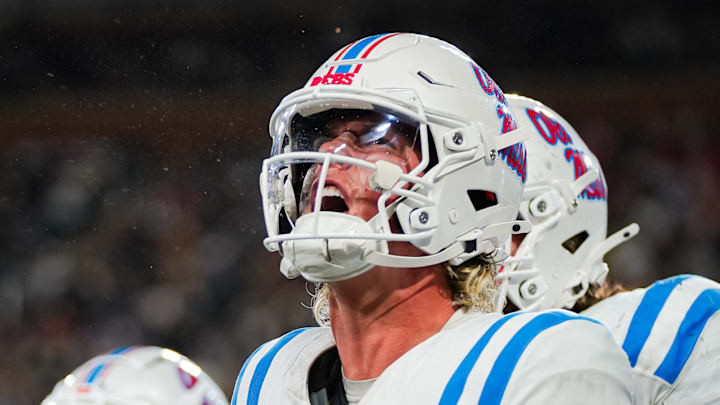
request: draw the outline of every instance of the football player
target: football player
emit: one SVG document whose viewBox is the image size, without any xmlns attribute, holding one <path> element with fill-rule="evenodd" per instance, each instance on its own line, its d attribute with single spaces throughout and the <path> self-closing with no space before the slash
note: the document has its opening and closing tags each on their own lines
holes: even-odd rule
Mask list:
<svg viewBox="0 0 720 405">
<path fill-rule="evenodd" d="M 510 305 L 526 310 L 541 310 L 551 308 L 569 308 L 605 324 L 625 351 L 633 368 L 635 400 L 640 404 L 699 404 L 720 403 L 720 385 L 716 384 L 720 377 L 720 317 L 716 315 L 720 305 L 720 284 L 702 277 L 683 275 L 659 281 L 648 287 L 624 292 L 623 288 L 606 280 L 608 269 L 602 258 L 609 250 L 637 234 L 639 227 L 632 223 L 606 239 L 607 213 L 607 185 L 598 161 L 572 127 L 556 112 L 539 102 L 522 96 L 508 95 L 519 123 L 533 127 L 536 134 L 526 142 L 530 173 L 518 216 L 533 223 L 532 231 L 522 239 L 515 237 L 517 250 L 501 272 L 500 278 L 507 280 L 499 297 L 509 296 Z"/>
<path fill-rule="evenodd" d="M 630 369 L 624 354 L 602 324 L 566 311 L 502 315 L 493 313 L 496 264 L 506 258 L 505 246 L 510 234 L 528 231 L 528 222 L 515 220 L 526 177 L 526 157 L 522 141 L 532 129 L 517 129 L 512 112 L 499 86 L 469 57 L 450 43 L 417 34 L 382 34 L 360 39 L 336 51 L 301 88 L 285 97 L 271 117 L 272 153 L 263 163 L 260 182 L 267 231 L 266 248 L 283 253 L 280 269 L 288 278 L 301 277 L 319 284 L 313 307 L 320 327 L 298 329 L 262 345 L 244 362 L 236 383 L 232 404 L 618 404 L 631 404 Z"/>
<path fill-rule="evenodd" d="M 229 405 L 225 395 L 212 379 L 196 364 L 183 355 L 169 349 L 152 346 L 133 346 L 114 350 L 91 359 L 80 366 L 56 384 L 51 394 L 40 405 L 225 405 Z"/>
</svg>

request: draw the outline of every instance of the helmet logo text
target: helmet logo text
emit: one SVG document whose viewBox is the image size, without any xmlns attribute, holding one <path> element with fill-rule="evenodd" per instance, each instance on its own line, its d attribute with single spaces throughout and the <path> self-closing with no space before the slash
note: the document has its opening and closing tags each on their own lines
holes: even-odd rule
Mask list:
<svg viewBox="0 0 720 405">
<path fill-rule="evenodd" d="M 526 108 L 527 113 L 541 137 L 549 144 L 554 146 L 558 144 L 558 141 L 563 145 L 573 144 L 572 138 L 562 124 L 546 115 L 544 112 Z M 586 173 L 592 166 L 592 162 L 580 151 L 567 146 L 564 150 L 564 159 L 573 166 L 575 180 Z M 589 185 L 580 195 L 581 198 L 607 200 L 607 195 L 606 188 L 601 177 L 599 179 Z"/>
<path fill-rule="evenodd" d="M 319 76 L 313 77 L 310 86 L 325 85 L 350 85 L 352 84 L 355 73 L 328 73 L 323 76 Z"/>
<path fill-rule="evenodd" d="M 475 64 L 471 63 L 474 72 L 480 86 L 487 95 L 493 96 L 498 103 L 496 110 L 497 117 L 502 120 L 502 125 L 501 132 L 504 133 L 517 129 L 517 124 L 513 115 L 510 111 L 508 102 L 500 88 L 488 74 L 481 68 Z M 516 172 L 524 184 L 527 177 L 526 151 L 523 143 L 518 143 L 499 151 L 500 158 L 505 161 L 508 166 Z"/>
<path fill-rule="evenodd" d="M 542 112 L 530 109 L 526 109 L 527 113 L 532 122 L 539 133 L 549 144 L 554 145 L 559 141 L 564 145 L 572 143 L 572 139 L 570 136 L 560 123 L 550 118 Z"/>
<path fill-rule="evenodd" d="M 572 163 L 574 169 L 575 179 L 577 179 L 588 171 L 585 155 L 582 152 L 568 147 L 565 149 L 564 154 L 567 161 Z M 599 178 L 584 189 L 580 196 L 589 199 L 598 199 L 607 200 L 607 194 L 605 186 L 601 178 Z"/>
</svg>

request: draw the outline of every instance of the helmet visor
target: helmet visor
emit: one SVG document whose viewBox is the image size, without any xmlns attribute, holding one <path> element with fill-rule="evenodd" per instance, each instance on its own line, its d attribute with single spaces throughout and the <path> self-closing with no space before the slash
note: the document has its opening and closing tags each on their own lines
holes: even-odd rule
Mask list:
<svg viewBox="0 0 720 405">
<path fill-rule="evenodd" d="M 320 206 L 321 210 L 343 212 L 361 216 L 366 220 L 378 212 L 376 208 L 362 210 L 363 214 L 358 213 L 362 204 L 375 206 L 379 193 L 370 189 L 369 180 L 374 170 L 356 163 L 366 162 L 374 164 L 382 160 L 398 166 L 407 174 L 421 162 L 419 125 L 414 121 L 386 111 L 357 109 L 331 109 L 307 116 L 296 114 L 290 119 L 282 141 L 276 138 L 275 147 L 273 155 L 290 152 L 319 152 L 325 156 L 351 158 L 351 160 L 335 158 L 330 160 Z M 320 158 L 283 160 L 283 165 L 289 175 L 283 182 L 291 184 L 293 196 L 289 196 L 287 188 L 282 198 L 294 198 L 297 204 L 293 204 L 296 212 L 286 214 L 295 218 L 312 210 L 324 160 Z M 353 212 L 353 205 L 359 209 Z M 275 169 L 276 174 L 282 170 Z"/>
</svg>

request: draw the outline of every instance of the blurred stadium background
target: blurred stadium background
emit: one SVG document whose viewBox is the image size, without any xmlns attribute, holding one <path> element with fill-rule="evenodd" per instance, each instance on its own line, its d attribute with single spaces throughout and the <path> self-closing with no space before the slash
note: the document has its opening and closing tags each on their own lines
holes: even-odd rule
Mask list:
<svg viewBox="0 0 720 405">
<path fill-rule="evenodd" d="M 257 180 L 261 160 L 269 149 L 266 121 L 283 95 L 302 85 L 318 65 L 337 48 L 359 37 L 385 31 L 412 31 L 440 37 L 467 51 L 506 90 L 540 99 L 570 120 L 602 162 L 610 193 L 610 233 L 635 220 L 642 226 L 640 235 L 608 256 L 612 276 L 630 286 L 643 286 L 662 276 L 690 272 L 720 279 L 720 190 L 717 128 L 720 85 L 720 18 L 712 2 L 533 2 L 489 2 L 448 0 L 440 2 L 329 1 L 97 0 L 0 0 L 0 267 L 0 405 L 36 405 L 68 371 L 94 355 L 123 345 L 152 344 L 170 347 L 195 359 L 230 395 L 235 378 L 246 356 L 259 344 L 289 329 L 313 323 L 303 281 L 286 281 L 277 270 L 279 260 L 260 246 L 264 231 Z"/>
</svg>

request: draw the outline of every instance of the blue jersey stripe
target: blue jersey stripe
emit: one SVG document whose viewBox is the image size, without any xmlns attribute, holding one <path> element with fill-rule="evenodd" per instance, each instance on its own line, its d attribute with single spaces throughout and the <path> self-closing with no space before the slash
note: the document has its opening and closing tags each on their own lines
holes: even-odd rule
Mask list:
<svg viewBox="0 0 720 405">
<path fill-rule="evenodd" d="M 375 40 L 389 34 L 379 34 L 377 35 L 371 36 L 364 39 L 355 44 L 343 57 L 342 60 L 353 59 L 357 58 L 357 57 L 363 49 Z M 336 73 L 347 73 L 350 71 L 351 65 L 341 65 L 336 69 Z"/>
<path fill-rule="evenodd" d="M 536 316 L 518 331 L 503 349 L 497 358 L 485 382 L 478 404 L 485 405 L 499 405 L 501 402 L 510 378 L 519 360 L 525 349 L 534 338 L 544 331 L 554 326 L 569 320 L 584 320 L 599 324 L 599 322 L 588 318 L 560 312 L 547 312 Z"/>
<path fill-rule="evenodd" d="M 443 392 L 439 405 L 457 404 L 465 386 L 468 377 L 477 360 L 489 341 L 498 330 L 510 319 L 520 314 L 520 312 L 516 312 L 505 316 L 494 322 L 471 349 L 451 377 Z"/>
<path fill-rule="evenodd" d="M 259 394 L 270 366 L 274 358 L 281 349 L 295 337 L 307 329 L 308 328 L 301 328 L 288 333 L 280 338 L 276 344 L 261 358 L 255 369 L 248 391 L 248 396 L 247 405 L 258 405 Z"/>
<path fill-rule="evenodd" d="M 670 384 L 674 383 L 691 354 L 709 318 L 720 309 L 720 289 L 709 289 L 702 292 L 695 300 L 681 323 L 672 345 L 665 358 L 654 374 Z"/>
<path fill-rule="evenodd" d="M 247 359 L 243 365 L 237 378 L 233 394 L 231 401 L 231 405 L 236 405 L 238 391 L 243 377 L 247 367 L 258 351 L 259 351 L 267 344 L 264 344 L 256 348 Z"/>
<path fill-rule="evenodd" d="M 639 355 L 646 342 L 647 339 L 658 316 L 667 299 L 676 286 L 691 276 L 689 275 L 680 275 L 656 282 L 646 291 L 642 300 L 634 314 L 628 329 L 628 331 L 622 346 L 623 350 L 627 353 L 631 366 L 635 367 Z"/>
</svg>

